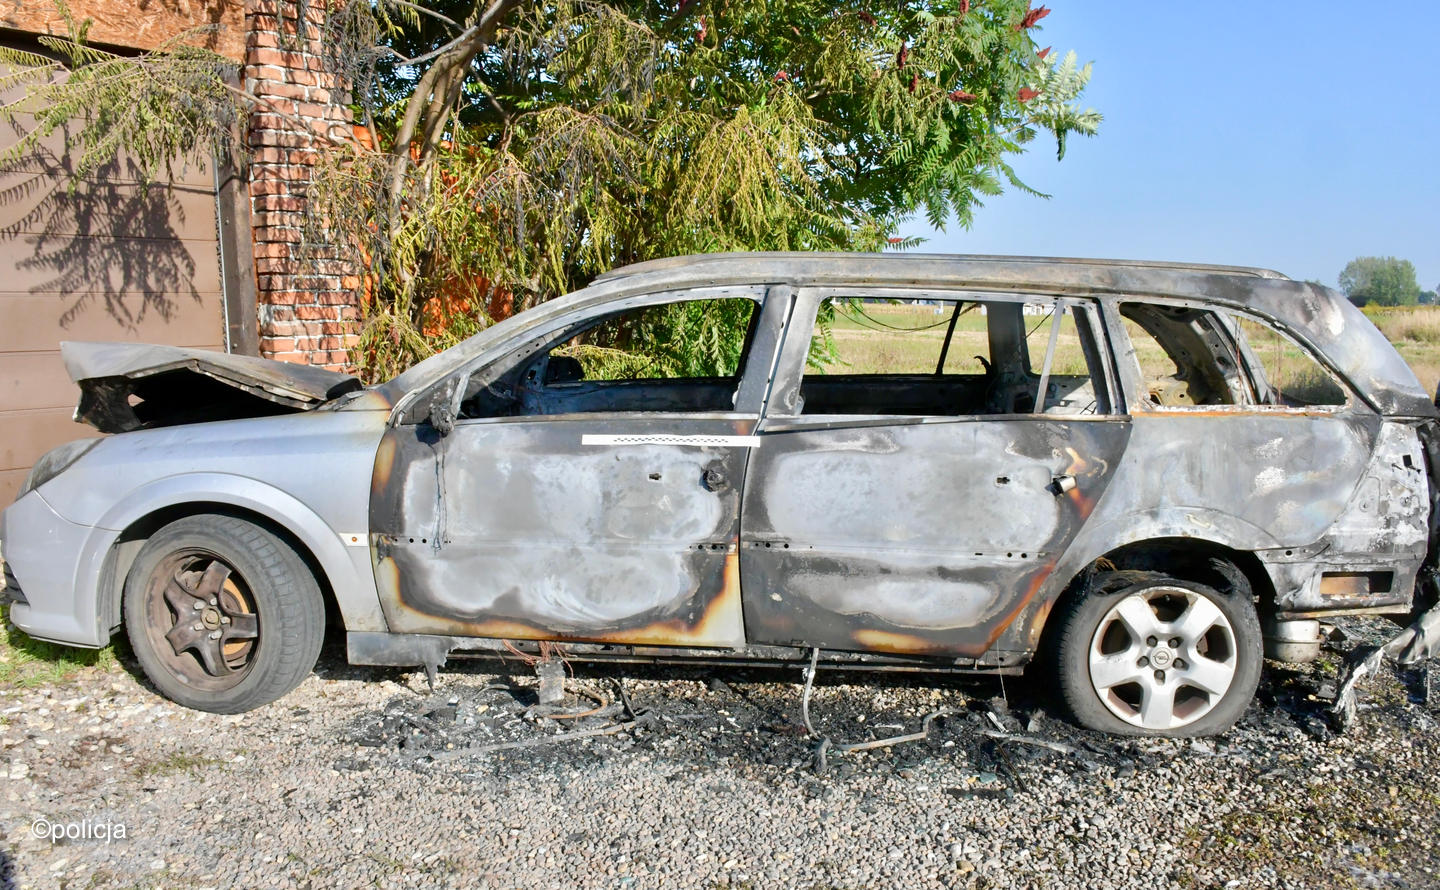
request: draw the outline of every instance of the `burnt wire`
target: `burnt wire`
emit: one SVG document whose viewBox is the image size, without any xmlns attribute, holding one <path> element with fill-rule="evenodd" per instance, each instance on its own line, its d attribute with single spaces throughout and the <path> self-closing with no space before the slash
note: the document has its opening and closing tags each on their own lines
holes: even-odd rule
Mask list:
<svg viewBox="0 0 1440 890">
<path fill-rule="evenodd" d="M 809 706 L 813 685 L 814 678 L 816 673 L 820 649 L 816 646 L 812 651 L 809 667 L 805 671 L 805 681 L 802 699 L 802 720 L 809 735 L 813 737 L 817 735 L 811 723 L 809 712 Z M 828 743 L 828 739 L 824 741 Z"/>
<path fill-rule="evenodd" d="M 1032 327 L 1026 335 L 1026 341 L 1028 341 L 1038 329 L 1040 327 L 1053 318 L 1055 311 L 1053 307 L 1034 327 Z"/>
<path fill-rule="evenodd" d="M 904 333 L 930 330 L 949 323 L 950 319 L 947 317 L 934 324 L 918 327 L 904 327 L 891 325 L 873 317 L 858 309 L 848 309 L 843 312 L 857 322 L 861 317 L 880 327 L 869 329 L 876 330 L 882 328 Z M 862 324 L 861 327 L 869 327 Z"/>
<path fill-rule="evenodd" d="M 922 741 L 928 738 L 933 720 L 956 713 L 951 708 L 941 707 L 923 716 L 919 732 L 854 743 L 834 743 L 828 736 L 820 737 L 815 752 L 815 770 L 823 775 L 828 769 L 828 754 L 831 749 L 843 753 L 887 747 L 914 741 Z M 802 720 L 809 735 L 813 738 L 818 736 L 810 719 L 809 706 L 814 680 L 818 667 L 819 648 L 812 649 L 809 666 L 804 670 L 805 682 L 802 697 Z"/>
</svg>

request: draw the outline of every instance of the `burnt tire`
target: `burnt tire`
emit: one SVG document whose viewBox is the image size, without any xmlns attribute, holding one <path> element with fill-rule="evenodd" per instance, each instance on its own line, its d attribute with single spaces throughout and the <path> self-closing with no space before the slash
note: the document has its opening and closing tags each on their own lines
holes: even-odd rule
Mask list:
<svg viewBox="0 0 1440 890">
<path fill-rule="evenodd" d="M 1260 624 L 1247 590 L 1228 594 L 1200 583 L 1154 573 L 1129 573 L 1121 584 L 1101 584 L 1089 595 L 1073 597 L 1061 607 L 1050 659 L 1062 703 L 1081 726 L 1113 734 L 1182 737 L 1214 735 L 1229 730 L 1253 699 L 1263 661 Z"/>
<path fill-rule="evenodd" d="M 142 669 L 161 694 L 186 707 L 218 713 L 239 713 L 273 702 L 296 687 L 313 669 L 321 648 L 325 623 L 323 598 L 314 574 L 294 548 L 274 533 L 254 523 L 232 516 L 205 514 L 181 518 L 157 531 L 144 545 L 126 577 L 122 606 L 127 635 Z"/>
</svg>

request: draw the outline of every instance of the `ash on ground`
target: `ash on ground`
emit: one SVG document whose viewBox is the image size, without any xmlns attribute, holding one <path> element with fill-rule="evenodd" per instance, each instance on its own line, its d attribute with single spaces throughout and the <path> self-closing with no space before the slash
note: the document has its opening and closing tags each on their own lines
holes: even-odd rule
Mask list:
<svg viewBox="0 0 1440 890">
<path fill-rule="evenodd" d="M 532 669 L 515 660 L 450 664 L 432 690 L 422 674 L 350 668 L 331 656 L 302 688 L 275 705 L 234 718 L 188 711 L 163 702 L 124 673 L 84 675 L 69 688 L 3 692 L 6 851 L 26 886 L 763 887 L 1422 887 L 1436 884 L 1440 797 L 1434 789 L 1440 690 L 1431 699 L 1429 666 L 1400 672 L 1387 668 L 1362 688 L 1359 721 L 1345 734 L 1334 733 L 1327 712 L 1343 655 L 1394 632 L 1384 621 L 1345 621 L 1319 662 L 1306 666 L 1268 665 L 1256 703 L 1224 737 L 1193 740 L 1124 739 L 1084 731 L 1053 715 L 1040 689 L 1024 680 L 820 671 L 809 703 L 813 735 L 803 725 L 799 670 L 715 670 L 575 664 L 561 704 L 541 706 Z M 35 816 L 123 820 L 130 830 L 122 843 L 49 844 L 27 834 Z M 842 746 L 919 733 L 924 716 L 937 714 L 923 739 L 845 753 Z"/>
</svg>

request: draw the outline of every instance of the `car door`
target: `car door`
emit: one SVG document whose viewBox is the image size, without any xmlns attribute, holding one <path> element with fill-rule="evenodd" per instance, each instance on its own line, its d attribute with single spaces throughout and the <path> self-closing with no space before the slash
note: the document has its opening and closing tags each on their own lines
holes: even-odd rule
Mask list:
<svg viewBox="0 0 1440 890">
<path fill-rule="evenodd" d="M 628 299 L 620 317 L 610 305 L 573 320 L 469 374 L 454 428 L 444 435 L 428 422 L 396 425 L 381 444 L 372 509 L 377 580 L 391 631 L 495 637 L 731 648 L 744 644 L 737 564 L 740 497 L 764 387 L 774 363 L 779 322 L 788 306 L 788 291 L 766 299 L 763 288 L 720 288 Z M 614 379 L 601 379 L 629 353 L 587 341 L 598 322 L 619 327 L 634 313 L 690 313 L 701 301 L 722 304 L 736 324 L 735 300 L 751 308 L 739 359 L 721 375 L 650 378 L 619 368 Z"/>
<path fill-rule="evenodd" d="M 1037 592 L 1101 495 L 1128 436 L 1128 422 L 1110 409 L 1113 379 L 1107 350 L 1098 347 L 1098 313 L 1087 301 L 1027 298 L 1005 295 L 805 288 L 796 299 L 794 336 L 787 339 L 746 482 L 740 558 L 746 628 L 751 642 L 915 655 L 979 658 Z M 925 334 L 925 349 L 893 333 L 902 329 Z M 1029 333 L 1040 337 L 1036 368 L 1030 365 Z M 991 354 L 970 360 L 967 354 L 983 349 Z"/>
</svg>

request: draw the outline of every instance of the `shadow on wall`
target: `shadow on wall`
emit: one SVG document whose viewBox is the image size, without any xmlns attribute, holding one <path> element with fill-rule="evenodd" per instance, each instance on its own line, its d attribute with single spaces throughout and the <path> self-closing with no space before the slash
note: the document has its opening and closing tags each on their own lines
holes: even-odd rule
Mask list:
<svg viewBox="0 0 1440 890">
<path fill-rule="evenodd" d="M 141 166 L 132 159 L 117 159 L 86 180 L 73 180 L 74 156 L 60 146 L 46 146 L 0 170 L 0 268 L 12 267 L 12 281 L 0 289 L 35 295 L 53 295 L 64 304 L 57 320 L 62 331 L 69 330 L 85 312 L 104 311 L 117 329 L 134 332 L 145 321 L 169 323 L 185 301 L 203 302 L 196 285 L 197 261 L 191 249 L 214 251 L 214 189 L 198 184 L 144 183 Z M 192 168 L 189 180 L 199 180 Z"/>
</svg>

